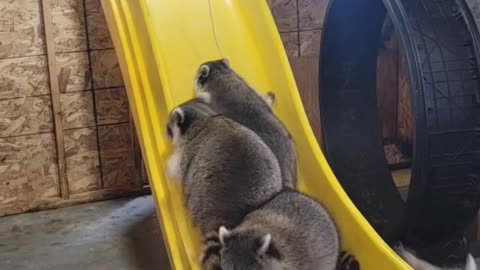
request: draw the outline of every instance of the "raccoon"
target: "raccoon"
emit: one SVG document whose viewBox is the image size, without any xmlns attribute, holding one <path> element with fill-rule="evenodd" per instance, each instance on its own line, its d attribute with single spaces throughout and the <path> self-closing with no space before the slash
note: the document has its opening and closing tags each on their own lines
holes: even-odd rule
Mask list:
<svg viewBox="0 0 480 270">
<path fill-rule="evenodd" d="M 198 99 L 194 99 L 180 105 L 171 112 L 166 129 L 168 137 L 172 140 L 175 150 L 167 164 L 167 173 L 180 181 L 183 187 L 184 202 L 192 217 L 192 221 L 204 236 L 213 231 L 217 232 L 220 225 L 236 226 L 248 212 L 271 198 L 282 189 L 281 173 L 277 159 L 269 148 L 254 132 L 229 118 L 215 112 L 209 105 Z"/>
<path fill-rule="evenodd" d="M 465 264 L 457 267 L 447 267 L 447 268 L 435 266 L 424 260 L 416 256 L 415 251 L 404 247 L 405 246 L 401 245 L 395 248 L 397 253 L 410 265 L 416 270 L 476 270 L 478 269 L 475 261 L 472 255 L 469 253 L 466 259 Z"/>
<path fill-rule="evenodd" d="M 270 92 L 265 96 L 261 96 L 253 89 L 237 74 L 230 68 L 227 60 L 223 59 L 204 63 L 200 66 L 196 74 L 194 81 L 195 92 L 197 97 L 202 99 L 211 105 L 213 109 L 238 122 L 249 128 L 259 135 L 270 148 L 278 159 L 282 173 L 284 186 L 292 188 L 296 186 L 297 172 L 296 155 L 292 139 L 290 135 L 280 121 L 273 113 L 271 107 L 273 105 L 275 98 L 274 94 Z"/>
<path fill-rule="evenodd" d="M 346 251 L 342 250 L 339 255 L 336 270 L 361 270 L 360 265 L 357 259 L 353 255 Z"/>
<path fill-rule="evenodd" d="M 220 253 L 221 269 L 226 270 L 319 270 L 332 270 L 336 269 L 339 252 L 339 240 L 335 225 L 324 208 L 317 202 L 307 196 L 293 190 L 285 189 L 271 200 L 261 207 L 247 215 L 240 225 L 229 230 L 224 226 L 220 227 L 218 235 L 221 244 Z"/>
</svg>

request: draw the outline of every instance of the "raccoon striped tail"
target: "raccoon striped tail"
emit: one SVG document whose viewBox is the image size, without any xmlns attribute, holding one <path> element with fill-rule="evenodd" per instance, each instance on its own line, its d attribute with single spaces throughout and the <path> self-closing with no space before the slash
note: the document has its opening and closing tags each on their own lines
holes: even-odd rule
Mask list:
<svg viewBox="0 0 480 270">
<path fill-rule="evenodd" d="M 341 251 L 339 256 L 337 266 L 337 270 L 360 270 L 360 266 L 358 261 L 356 260 L 354 256 L 345 251 Z"/>
</svg>

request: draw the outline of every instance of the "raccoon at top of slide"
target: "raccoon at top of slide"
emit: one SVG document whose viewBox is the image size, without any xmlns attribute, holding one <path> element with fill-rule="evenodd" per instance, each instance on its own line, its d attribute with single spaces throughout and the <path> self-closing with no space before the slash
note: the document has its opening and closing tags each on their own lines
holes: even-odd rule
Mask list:
<svg viewBox="0 0 480 270">
<path fill-rule="evenodd" d="M 282 173 L 282 177 L 284 186 L 292 188 L 296 186 L 297 178 L 297 169 L 295 149 L 290 135 L 278 118 L 273 113 L 271 107 L 274 101 L 274 94 L 270 94 L 264 97 L 262 96 L 251 87 L 234 71 L 230 67 L 227 59 L 222 59 L 204 63 L 199 68 L 195 77 L 194 82 L 195 92 L 197 97 L 202 99 L 206 102 L 216 111 L 238 122 L 254 131 L 268 146 L 273 151 L 279 162 Z"/>
</svg>

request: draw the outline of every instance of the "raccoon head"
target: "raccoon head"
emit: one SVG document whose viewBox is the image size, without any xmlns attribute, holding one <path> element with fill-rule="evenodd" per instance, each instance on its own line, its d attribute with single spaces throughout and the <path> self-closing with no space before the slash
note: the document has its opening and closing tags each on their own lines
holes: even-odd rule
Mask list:
<svg viewBox="0 0 480 270">
<path fill-rule="evenodd" d="M 221 268 L 224 270 L 262 270 L 273 269 L 272 265 L 281 260 L 281 254 L 275 246 L 270 233 L 259 236 L 252 231 L 241 232 L 229 231 L 223 226 L 219 230 L 219 239 L 222 247 L 220 251 L 221 257 Z"/>
<path fill-rule="evenodd" d="M 228 60 L 225 58 L 223 59 L 206 62 L 199 67 L 195 76 L 194 83 L 195 92 L 198 98 L 201 98 L 209 104 L 209 93 L 213 93 L 216 91 L 223 91 L 227 89 L 229 84 L 240 79 L 230 67 Z"/>
<path fill-rule="evenodd" d="M 187 137 L 200 126 L 207 119 L 217 114 L 210 107 L 210 106 L 199 99 L 192 99 L 178 106 L 172 110 L 169 116 L 167 123 L 166 132 L 166 136 L 172 141 L 173 145 L 178 146 L 182 145 Z"/>
</svg>

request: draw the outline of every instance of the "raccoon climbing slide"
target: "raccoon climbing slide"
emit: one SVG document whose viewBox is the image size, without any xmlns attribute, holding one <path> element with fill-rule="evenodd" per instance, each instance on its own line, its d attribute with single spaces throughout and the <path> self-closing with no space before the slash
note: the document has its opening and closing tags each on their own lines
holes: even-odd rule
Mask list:
<svg viewBox="0 0 480 270">
<path fill-rule="evenodd" d="M 164 136 L 164 129 L 170 109 L 193 96 L 193 77 L 198 66 L 203 62 L 224 57 L 228 58 L 233 68 L 258 90 L 273 91 L 277 97 L 274 110 L 292 134 L 298 154 L 299 186 L 300 190 L 314 197 L 324 204 L 332 215 L 338 227 L 341 237 L 342 248 L 355 255 L 363 269 L 374 270 L 410 269 L 377 234 L 360 213 L 338 183 L 318 145 L 306 117 L 284 49 L 266 1 L 249 0 L 101 0 L 114 43 L 127 89 L 128 98 L 145 161 L 172 269 L 199 269 L 199 239 L 189 220 L 188 213 L 184 210 L 178 185 L 164 174 L 164 163 L 171 150 Z"/>
</svg>

